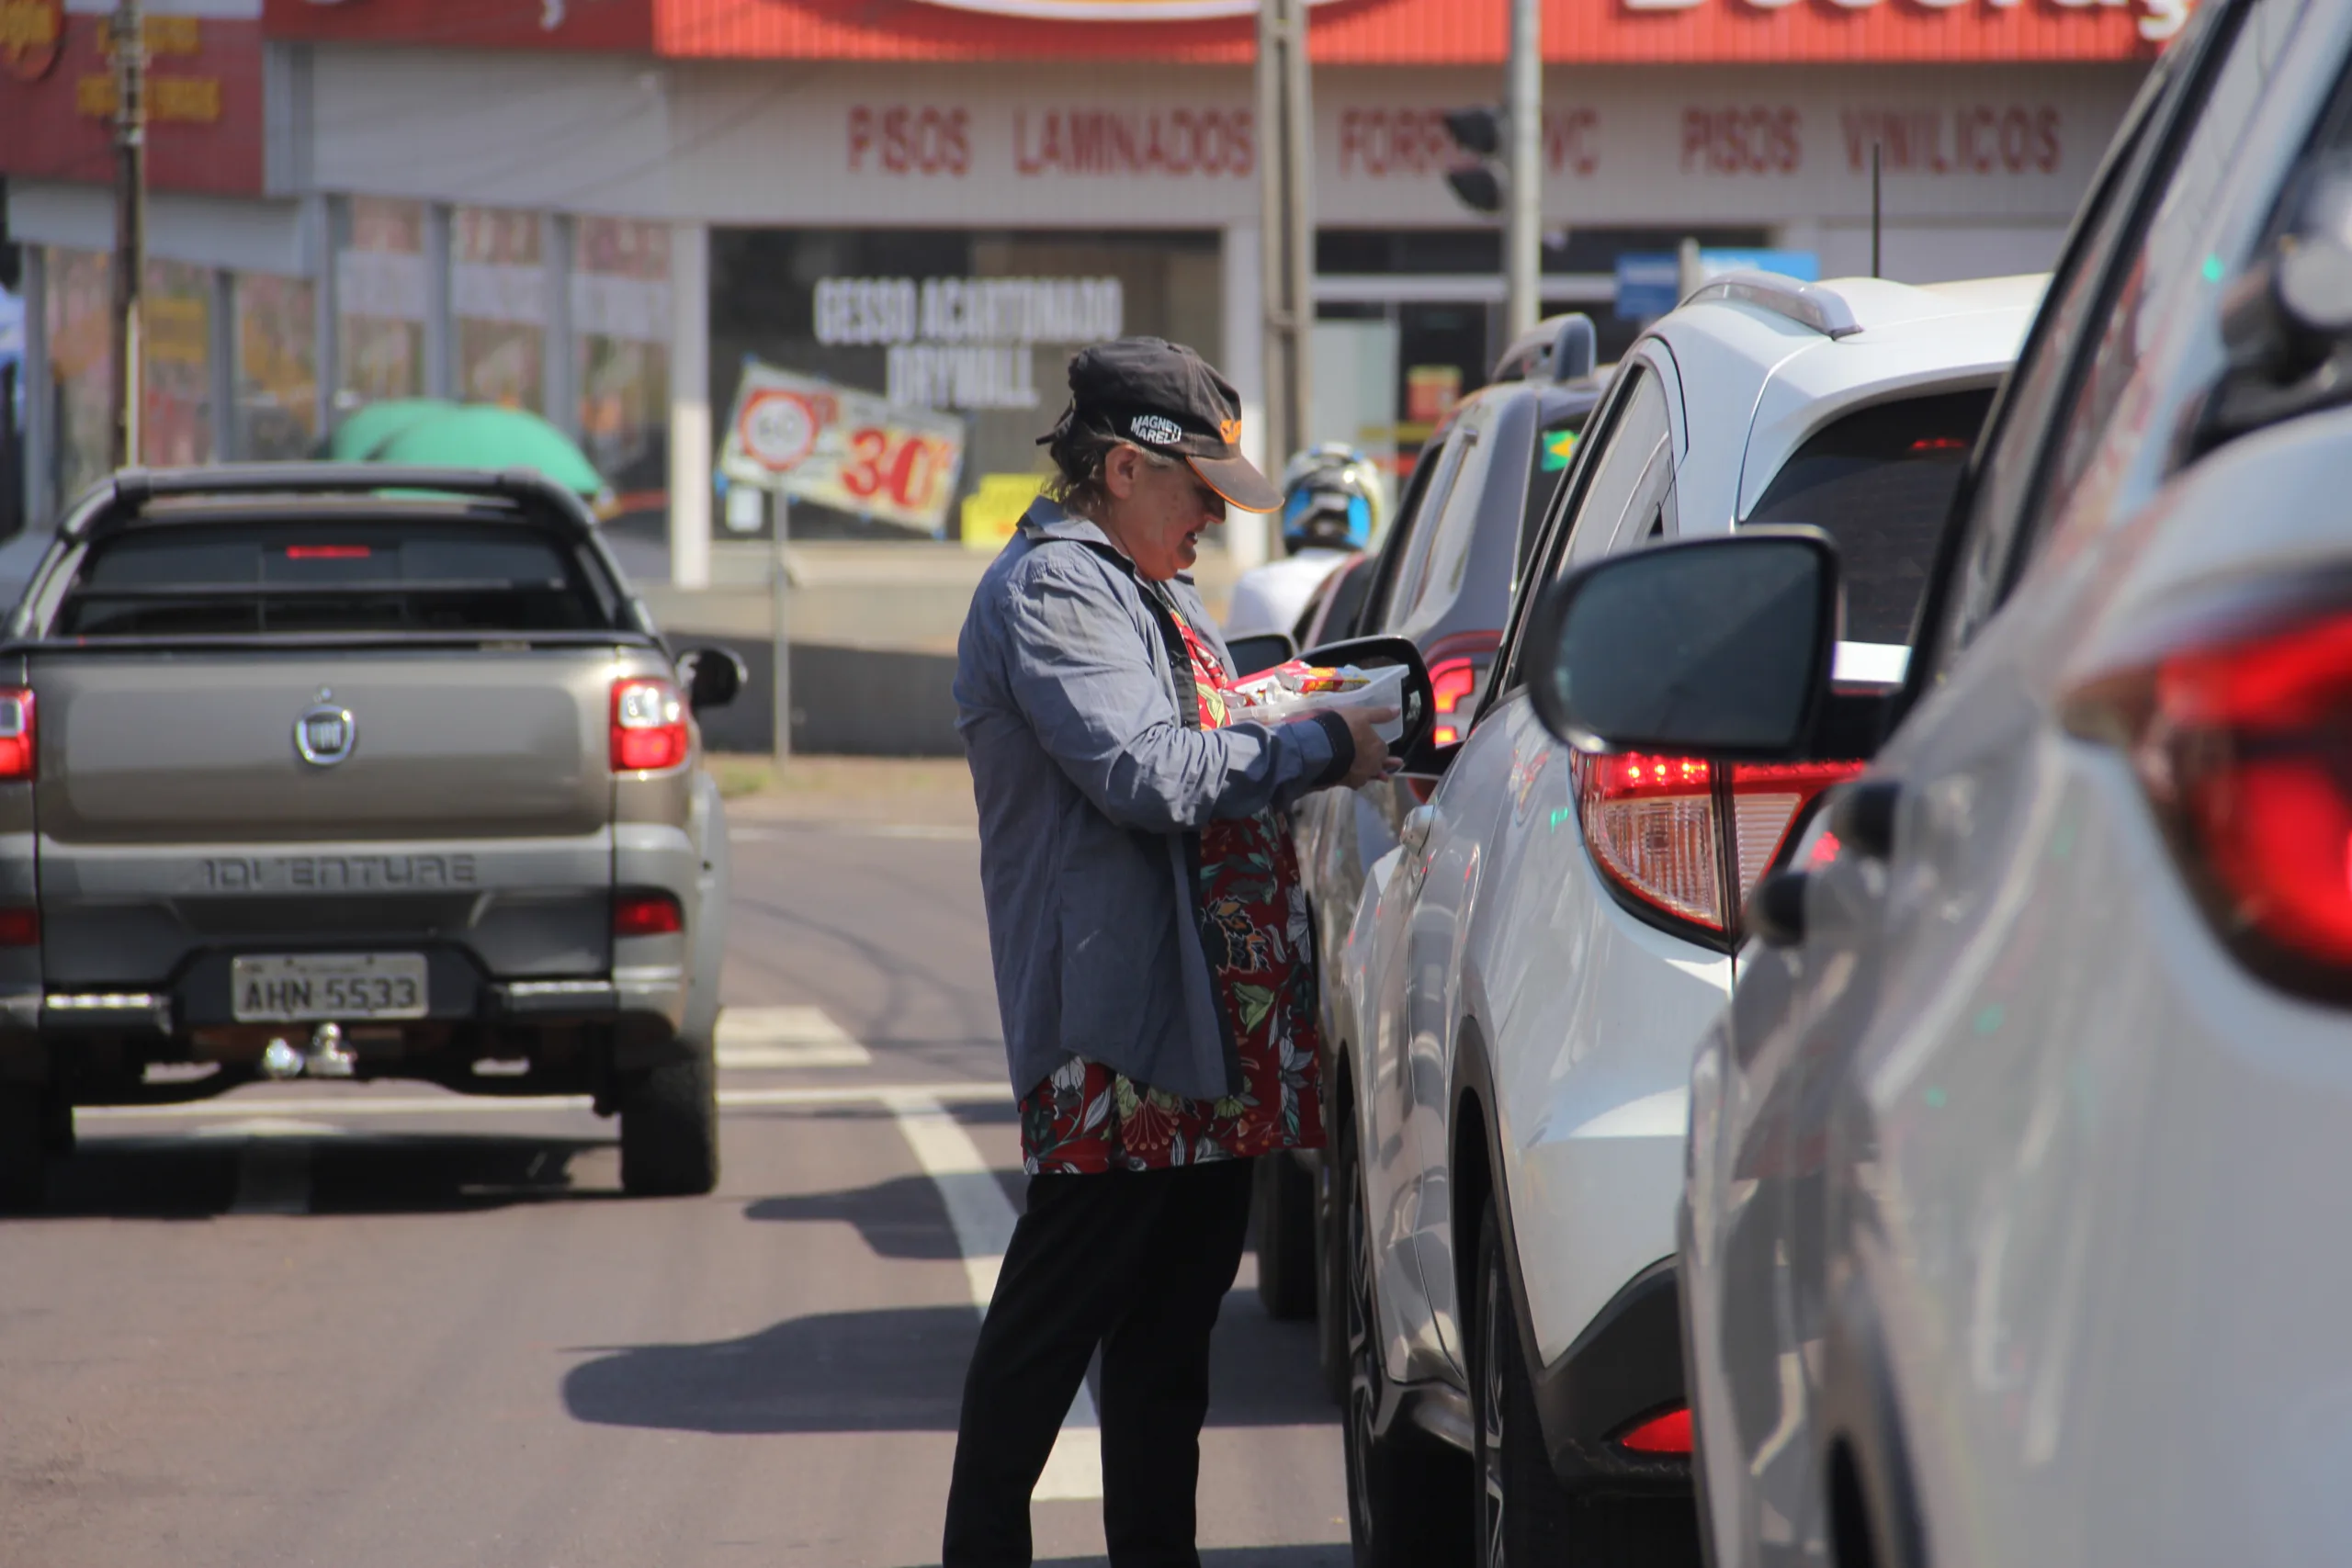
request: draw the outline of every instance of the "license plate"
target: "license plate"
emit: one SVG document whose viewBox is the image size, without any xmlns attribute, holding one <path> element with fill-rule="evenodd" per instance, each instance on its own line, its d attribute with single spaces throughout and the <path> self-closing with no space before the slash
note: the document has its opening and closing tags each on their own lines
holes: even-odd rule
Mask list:
<svg viewBox="0 0 2352 1568">
<path fill-rule="evenodd" d="M 335 1021 L 421 1018 L 427 1012 L 427 969 L 425 956 L 416 953 L 332 953 L 238 956 L 232 963 L 233 1017 L 240 1021 Z"/>
</svg>

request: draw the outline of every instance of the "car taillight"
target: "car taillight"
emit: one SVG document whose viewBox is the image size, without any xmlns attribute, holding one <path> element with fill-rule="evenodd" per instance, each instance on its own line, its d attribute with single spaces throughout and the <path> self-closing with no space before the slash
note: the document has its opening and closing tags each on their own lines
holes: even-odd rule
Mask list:
<svg viewBox="0 0 2352 1568">
<path fill-rule="evenodd" d="M 1631 753 L 1580 760 L 1579 812 L 1588 844 L 1603 872 L 1634 897 L 1678 919 L 1713 932 L 1723 931 L 1714 768 L 1702 759 Z M 1740 900 L 1773 865 L 1804 811 L 1823 791 L 1861 771 L 1860 762 L 1836 761 L 1791 764 L 1733 764 L 1730 775 Z"/>
<path fill-rule="evenodd" d="M 676 933 L 684 930 L 683 911 L 679 900 L 670 893 L 660 891 L 630 891 L 614 895 L 613 934 L 616 937 L 639 937 Z"/>
<path fill-rule="evenodd" d="M 1423 652 L 1432 688 L 1433 723 L 1430 737 L 1431 744 L 1445 745 L 1460 741 L 1469 730 L 1479 679 L 1492 662 L 1500 642 L 1500 630 L 1478 628 L 1455 633 L 1434 641 Z"/>
<path fill-rule="evenodd" d="M 616 772 L 651 771 L 675 767 L 686 761 L 689 750 L 688 724 L 684 701 L 674 682 L 660 677 L 627 677 L 613 682 L 611 707 L 611 767 Z"/>
<path fill-rule="evenodd" d="M 1435 720 L 1430 738 L 1432 744 L 1446 745 L 1459 741 L 1469 716 L 1467 705 L 1476 689 L 1478 671 L 1470 659 L 1456 657 L 1431 666 L 1430 671 Z"/>
<path fill-rule="evenodd" d="M 2193 888 L 2225 941 L 2282 983 L 2341 994 L 2344 966 L 2352 965 L 2352 614 L 2333 610 L 2248 631 L 2242 617 L 2223 630 L 2195 629 L 2143 665 L 2078 687 L 2065 702 L 2066 725 L 2074 733 L 2119 745 L 2167 827 Z"/>
<path fill-rule="evenodd" d="M 0 948 L 17 948 L 37 946 L 40 942 L 40 923 L 38 911 L 34 908 L 0 908 Z"/>
<path fill-rule="evenodd" d="M 1614 1439 L 1619 1447 L 1637 1453 L 1689 1455 L 1692 1449 L 1690 1414 L 1686 1405 L 1644 1420 Z"/>
<path fill-rule="evenodd" d="M 35 777 L 37 749 L 35 693 L 26 687 L 0 687 L 0 781 L 30 780 Z"/>
</svg>

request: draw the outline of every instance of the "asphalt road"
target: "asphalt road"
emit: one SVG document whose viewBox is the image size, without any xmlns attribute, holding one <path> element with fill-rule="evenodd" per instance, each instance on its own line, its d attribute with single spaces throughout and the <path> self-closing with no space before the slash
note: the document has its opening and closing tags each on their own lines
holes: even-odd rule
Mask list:
<svg viewBox="0 0 2352 1568">
<path fill-rule="evenodd" d="M 951 818 L 895 822 L 869 801 L 858 823 L 739 819 L 726 1032 L 724 1182 L 707 1200 L 622 1200 L 612 1124 L 571 1103 L 465 1100 L 411 1085 L 257 1087 L 196 1106 L 81 1113 L 82 1152 L 60 1169 L 50 1214 L 0 1222 L 0 1565 L 9 1568 L 503 1565 L 559 1568 L 784 1564 L 891 1568 L 934 1563 L 962 1368 L 1023 1181 L 1001 1064 L 971 834 Z M 1204 1443 L 1202 1540 L 1209 1568 L 1336 1568 L 1347 1561 L 1339 1429 L 1313 1371 L 1310 1331 L 1263 1316 L 1248 1261 L 1219 1326 L 1214 1405 Z M 1035 1506 L 1040 1562 L 1087 1564 L 1102 1551 L 1090 1403 L 1080 1401 Z"/>
</svg>

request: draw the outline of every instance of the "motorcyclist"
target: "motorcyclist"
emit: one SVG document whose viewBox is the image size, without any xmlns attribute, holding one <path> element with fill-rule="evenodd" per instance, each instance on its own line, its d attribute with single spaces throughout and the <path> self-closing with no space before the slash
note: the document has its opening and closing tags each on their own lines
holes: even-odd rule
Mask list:
<svg viewBox="0 0 2352 1568">
<path fill-rule="evenodd" d="M 1276 633 L 1294 635 L 1318 586 L 1343 562 L 1372 545 L 1384 520 L 1384 499 L 1380 471 L 1363 454 L 1343 444 L 1326 443 L 1297 455 L 1283 474 L 1283 535 L 1286 557 L 1243 573 L 1233 588 L 1224 630 L 1228 638 Z"/>
</svg>

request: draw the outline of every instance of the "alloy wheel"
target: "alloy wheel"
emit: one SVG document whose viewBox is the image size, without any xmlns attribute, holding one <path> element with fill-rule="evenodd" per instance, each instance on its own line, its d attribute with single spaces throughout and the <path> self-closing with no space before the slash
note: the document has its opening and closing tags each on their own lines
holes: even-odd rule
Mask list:
<svg viewBox="0 0 2352 1568">
<path fill-rule="evenodd" d="M 1478 1453 L 1480 1527 L 1485 1568 L 1506 1568 L 1508 1554 L 1505 1543 L 1508 1501 L 1504 1451 L 1506 1438 L 1504 1346 L 1511 1326 L 1503 1321 L 1503 1281 L 1491 1263 L 1482 1282 L 1478 1342 Z"/>
<path fill-rule="evenodd" d="M 1382 1376 L 1372 1299 L 1373 1268 L 1370 1230 L 1357 1161 L 1349 1157 L 1343 1173 L 1351 1188 L 1346 1212 L 1347 1285 L 1345 1313 L 1349 1376 L 1345 1443 L 1351 1509 L 1357 1540 L 1370 1541 L 1374 1532 L 1372 1452 L 1381 1392 Z M 1353 1155 L 1351 1138 L 1347 1153 Z"/>
</svg>

